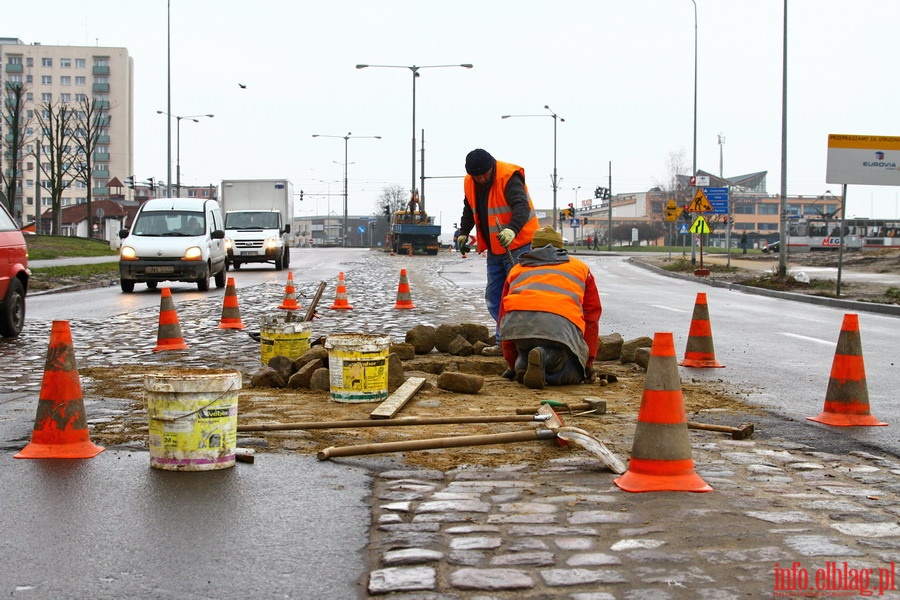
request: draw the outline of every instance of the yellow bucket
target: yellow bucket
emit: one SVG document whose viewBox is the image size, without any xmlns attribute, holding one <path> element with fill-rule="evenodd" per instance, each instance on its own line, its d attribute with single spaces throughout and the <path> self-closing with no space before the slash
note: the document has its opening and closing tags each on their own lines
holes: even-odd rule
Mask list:
<svg viewBox="0 0 900 600">
<path fill-rule="evenodd" d="M 391 337 L 361 334 L 337 334 L 327 336 L 325 345 L 329 357 L 330 389 L 332 399 L 339 402 L 351 403 L 380 402 L 388 397 L 388 360 Z"/>
<path fill-rule="evenodd" d="M 182 369 L 162 373 L 146 375 L 144 383 L 146 393 L 149 422 L 149 447 L 152 468 L 176 471 L 196 471 L 222 469 L 234 466 L 235 458 L 238 400 L 238 393 L 241 388 L 241 372 L 225 370 Z"/>
<path fill-rule="evenodd" d="M 275 356 L 284 356 L 292 360 L 298 358 L 310 348 L 311 323 L 303 321 L 297 321 L 295 316 L 278 315 L 263 315 L 260 319 L 260 355 L 262 365 L 266 366 L 271 358 Z"/>
</svg>

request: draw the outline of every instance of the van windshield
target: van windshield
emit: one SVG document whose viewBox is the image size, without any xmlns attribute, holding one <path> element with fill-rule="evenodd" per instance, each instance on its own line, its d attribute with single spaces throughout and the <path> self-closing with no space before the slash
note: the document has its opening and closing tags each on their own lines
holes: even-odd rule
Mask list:
<svg viewBox="0 0 900 600">
<path fill-rule="evenodd" d="M 274 212 L 231 212 L 225 214 L 225 229 L 277 229 L 279 226 L 279 214 Z"/>
<path fill-rule="evenodd" d="M 185 211 L 150 211 L 141 213 L 132 227 L 132 234 L 142 236 L 186 236 L 190 237 L 203 235 L 206 231 L 205 215 L 201 212 Z"/>
</svg>

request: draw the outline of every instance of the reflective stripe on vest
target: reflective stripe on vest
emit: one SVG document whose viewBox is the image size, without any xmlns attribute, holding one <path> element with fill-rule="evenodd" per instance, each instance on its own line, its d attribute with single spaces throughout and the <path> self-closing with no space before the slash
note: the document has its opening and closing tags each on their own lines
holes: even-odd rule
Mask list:
<svg viewBox="0 0 900 600">
<path fill-rule="evenodd" d="M 564 317 L 578 327 L 584 334 L 585 322 L 582 308 L 584 299 L 585 283 L 589 271 L 586 265 L 578 261 L 569 260 L 567 263 L 527 267 L 520 264 L 515 266 L 509 274 L 509 292 L 503 299 L 503 312 L 520 311 L 535 311 L 552 313 Z"/>
</svg>

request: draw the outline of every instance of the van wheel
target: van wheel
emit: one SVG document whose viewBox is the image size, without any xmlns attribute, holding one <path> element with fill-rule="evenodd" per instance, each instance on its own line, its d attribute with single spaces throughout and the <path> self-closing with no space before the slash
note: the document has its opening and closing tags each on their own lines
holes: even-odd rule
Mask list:
<svg viewBox="0 0 900 600">
<path fill-rule="evenodd" d="M 153 289 L 157 289 L 158 285 L 158 281 L 148 281 L 147 283 L 146 281 L 147 288 L 153 290 Z"/>
<path fill-rule="evenodd" d="M 6 303 L 0 317 L 0 334 L 4 337 L 15 337 L 19 335 L 24 327 L 25 315 L 25 290 L 21 281 L 17 278 L 10 279 L 10 287 Z"/>
<path fill-rule="evenodd" d="M 283 261 L 283 265 L 285 268 L 289 267 L 290 263 L 290 251 L 289 247 L 286 246 L 284 249 Z"/>
<path fill-rule="evenodd" d="M 275 269 L 278 271 L 282 271 L 284 268 L 284 258 L 283 253 L 276 258 L 274 262 L 275 264 Z"/>
<path fill-rule="evenodd" d="M 223 266 L 223 269 L 215 275 L 215 284 L 217 288 L 225 288 L 227 281 L 227 275 L 226 270 Z"/>
<path fill-rule="evenodd" d="M 202 292 L 209 291 L 210 287 L 209 276 L 209 272 L 207 271 L 206 275 L 201 277 L 197 282 L 198 290 Z"/>
<path fill-rule="evenodd" d="M 232 264 L 232 265 L 235 270 L 239 270 L 241 266 L 241 263 L 236 261 L 235 260 Z"/>
<path fill-rule="evenodd" d="M 133 293 L 135 286 L 135 280 L 130 280 L 120 279 L 120 284 L 122 292 L 127 293 Z"/>
</svg>

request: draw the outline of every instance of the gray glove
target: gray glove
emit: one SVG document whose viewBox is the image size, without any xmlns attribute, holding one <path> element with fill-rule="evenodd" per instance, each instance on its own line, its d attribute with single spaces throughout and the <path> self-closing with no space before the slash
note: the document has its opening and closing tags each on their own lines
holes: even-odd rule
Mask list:
<svg viewBox="0 0 900 600">
<path fill-rule="evenodd" d="M 512 229 L 508 228 L 504 228 L 498 235 L 498 240 L 503 247 L 508 247 L 514 239 L 516 234 Z"/>
</svg>

